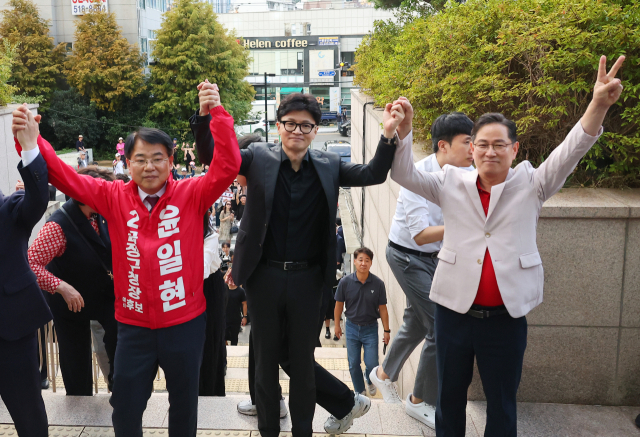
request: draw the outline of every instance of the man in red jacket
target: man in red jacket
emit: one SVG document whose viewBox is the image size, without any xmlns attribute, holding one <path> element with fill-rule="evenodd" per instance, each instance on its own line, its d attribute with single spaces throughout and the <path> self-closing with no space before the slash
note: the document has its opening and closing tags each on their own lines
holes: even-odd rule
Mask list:
<svg viewBox="0 0 640 437">
<path fill-rule="evenodd" d="M 90 207 L 106 219 L 112 241 L 113 269 L 118 327 L 118 345 L 115 356 L 114 385 L 111 403 L 114 409 L 112 419 L 117 437 L 142 437 L 142 416 L 153 388 L 153 381 L 159 364 L 165 373 L 169 395 L 169 434 L 173 436 L 196 436 L 199 371 L 203 351 L 206 317 L 203 290 L 203 216 L 207 210 L 232 182 L 239 171 L 240 157 L 232 118 L 220 104 L 218 94 L 211 122 L 216 124 L 215 149 L 209 172 L 203 177 L 175 181 L 170 176 L 173 158 L 173 145 L 169 136 L 161 130 L 142 128 L 128 136 L 124 147 L 133 181 L 126 184 L 122 181 L 109 182 L 77 174 L 72 168 L 61 161 L 47 141 L 38 135 L 37 146 L 48 165 L 50 182 L 66 194 Z M 23 106 L 13 112 L 13 136 L 20 130 L 37 131 L 39 118 Z M 17 150 L 22 149 L 16 140 Z"/>
</svg>

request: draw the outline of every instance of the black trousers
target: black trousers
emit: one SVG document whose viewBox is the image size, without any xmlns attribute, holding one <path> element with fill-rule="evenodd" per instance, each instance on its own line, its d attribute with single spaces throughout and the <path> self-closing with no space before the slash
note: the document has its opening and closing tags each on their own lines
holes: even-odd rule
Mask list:
<svg viewBox="0 0 640 437">
<path fill-rule="evenodd" d="M 15 425 L 19 437 L 48 437 L 48 420 L 41 392 L 41 381 L 39 367 L 38 349 L 36 332 L 29 335 L 14 341 L 8 341 L 0 338 L 0 396 L 7 408 Z"/>
<path fill-rule="evenodd" d="M 458 313 L 437 304 L 435 319 L 437 366 L 439 389 L 436 416 L 436 436 L 441 437 L 465 437 L 467 393 L 473 374 L 473 365 L 475 356 L 487 401 L 487 416 L 485 437 L 517 437 L 517 423 L 516 396 L 522 374 L 523 358 L 527 343 L 527 322 L 525 317 L 513 318 L 507 314 L 481 319 Z"/>
<path fill-rule="evenodd" d="M 117 341 L 117 324 L 114 313 L 115 312 L 114 301 L 112 297 L 83 296 L 85 300 L 85 307 L 79 312 L 75 313 L 69 310 L 66 303 L 60 294 L 51 295 L 50 306 L 55 324 L 60 356 L 60 365 L 66 393 L 70 396 L 93 396 L 91 333 L 90 324 L 91 320 L 96 320 L 103 326 L 105 333 L 103 341 L 111 366 L 111 371 L 107 378 L 110 382 L 113 377 L 113 365 Z"/>
<path fill-rule="evenodd" d="M 169 435 L 175 437 L 195 437 L 197 430 L 197 421 L 199 376 L 205 338 L 206 312 L 191 321 L 166 328 L 153 329 L 118 323 L 118 346 L 115 359 L 114 388 L 110 401 L 113 408 L 112 420 L 116 437 L 142 437 L 142 417 L 153 388 L 153 383 L 158 367 L 162 367 L 165 375 L 169 399 Z"/>
<path fill-rule="evenodd" d="M 205 279 L 203 289 L 207 305 L 206 310 L 207 317 L 204 349 L 200 373 L 199 396 L 225 396 L 225 373 L 226 355 L 225 332 L 226 303 L 228 296 L 228 289 L 224 281 L 222 272 L 218 270 Z"/>
<path fill-rule="evenodd" d="M 314 371 L 316 387 L 316 403 L 338 419 L 344 418 L 354 407 L 354 393 L 348 386 L 338 379 L 324 368 L 314 361 Z M 249 387 L 252 404 L 256 403 L 255 388 L 255 359 L 252 335 L 250 335 L 249 348 Z M 280 364 L 281 367 L 286 374 L 290 376 L 290 363 L 288 359 L 288 349 L 285 347 Z M 279 391 L 281 397 L 282 393 L 281 387 Z"/>
<path fill-rule="evenodd" d="M 292 431 L 295 437 L 310 437 L 312 433 L 312 425 L 316 400 L 316 385 L 314 367 L 314 354 L 317 332 L 317 322 L 321 304 L 321 290 L 323 279 L 321 268 L 317 266 L 297 271 L 286 271 L 260 264 L 246 282 L 247 303 L 252 317 L 252 333 L 256 364 L 255 383 L 255 402 L 258 414 L 258 427 L 263 437 L 277 437 L 280 431 L 279 408 L 279 364 L 285 351 L 288 351 L 288 356 L 290 383 L 290 409 L 292 424 Z"/>
<path fill-rule="evenodd" d="M 225 331 L 225 340 L 226 340 L 230 341 L 230 345 L 238 345 L 239 334 L 241 325 L 240 321 L 236 323 L 227 325 Z"/>
</svg>

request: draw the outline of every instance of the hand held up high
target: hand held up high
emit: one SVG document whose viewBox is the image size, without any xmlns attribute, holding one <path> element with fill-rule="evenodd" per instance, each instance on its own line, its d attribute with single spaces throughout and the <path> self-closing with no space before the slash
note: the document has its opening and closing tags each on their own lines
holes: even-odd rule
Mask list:
<svg viewBox="0 0 640 437">
<path fill-rule="evenodd" d="M 26 104 L 24 104 L 13 111 L 12 130 L 13 135 L 18 139 L 23 150 L 32 150 L 37 148 L 37 139 L 39 135 L 39 122 L 42 116 L 38 115 L 34 116 L 32 112 L 28 109 Z"/>
<path fill-rule="evenodd" d="M 201 116 L 205 116 L 209 114 L 210 110 L 217 106 L 221 105 L 220 100 L 219 89 L 217 84 L 211 84 L 206 78 L 205 81 L 200 83 L 197 87 L 200 107 L 199 114 Z"/>
<path fill-rule="evenodd" d="M 393 138 L 395 134 L 398 127 L 404 119 L 405 115 L 404 110 L 402 104 L 398 103 L 393 103 L 395 104 L 387 103 L 385 107 L 383 115 L 383 122 L 384 136 L 389 139 Z"/>
<path fill-rule="evenodd" d="M 597 79 L 594 89 L 593 97 L 585 113 L 581 119 L 581 125 L 586 133 L 593 136 L 597 135 L 609 108 L 617 102 L 623 90 L 621 80 L 615 77 L 625 60 L 625 56 L 620 56 L 614 64 L 609 72 L 606 71 L 606 56 L 601 56 L 599 63 Z"/>
</svg>

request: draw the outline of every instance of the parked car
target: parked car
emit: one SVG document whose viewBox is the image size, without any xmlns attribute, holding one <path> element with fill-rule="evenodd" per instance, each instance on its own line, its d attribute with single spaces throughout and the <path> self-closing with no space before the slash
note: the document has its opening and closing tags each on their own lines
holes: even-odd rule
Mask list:
<svg viewBox="0 0 640 437">
<path fill-rule="evenodd" d="M 339 131 L 340 135 L 350 137 L 351 135 L 351 120 L 349 120 L 339 125 Z"/>
<path fill-rule="evenodd" d="M 340 141 L 332 140 L 324 143 L 323 150 L 330 152 L 337 153 L 341 158 L 343 162 L 351 162 L 351 143 L 344 141 Z"/>
<path fill-rule="evenodd" d="M 254 133 L 264 137 L 270 126 L 268 122 L 266 122 L 264 118 L 260 120 L 246 120 L 240 125 L 235 125 L 235 130 L 238 135 L 245 135 Z"/>
</svg>

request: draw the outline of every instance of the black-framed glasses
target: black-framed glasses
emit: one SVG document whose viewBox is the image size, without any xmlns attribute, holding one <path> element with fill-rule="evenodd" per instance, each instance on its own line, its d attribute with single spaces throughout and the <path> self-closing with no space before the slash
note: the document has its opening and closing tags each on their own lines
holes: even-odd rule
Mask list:
<svg viewBox="0 0 640 437">
<path fill-rule="evenodd" d="M 484 152 L 488 151 L 491 147 L 497 153 L 499 153 L 504 152 L 507 148 L 509 146 L 513 144 L 514 143 L 502 143 L 494 144 L 482 143 L 478 143 L 480 144 L 475 144 L 475 146 L 479 151 Z"/>
<path fill-rule="evenodd" d="M 281 121 L 282 125 L 283 123 L 284 129 L 288 132 L 293 132 L 299 127 L 301 132 L 304 134 L 310 134 L 313 129 L 313 128 L 317 126 L 316 124 L 307 123 L 303 123 L 299 124 L 292 121 Z"/>
</svg>

